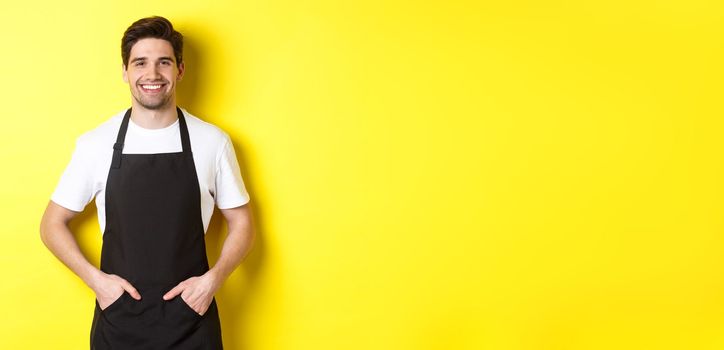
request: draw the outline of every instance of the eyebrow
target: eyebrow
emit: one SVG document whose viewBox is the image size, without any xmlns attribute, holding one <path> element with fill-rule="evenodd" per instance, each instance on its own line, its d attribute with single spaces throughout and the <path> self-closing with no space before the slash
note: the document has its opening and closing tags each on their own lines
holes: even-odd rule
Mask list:
<svg viewBox="0 0 724 350">
<path fill-rule="evenodd" d="M 133 59 L 129 62 L 134 63 L 138 61 L 144 61 L 148 59 L 145 57 L 138 57 Z M 173 62 L 174 61 L 172 57 L 166 56 L 162 56 L 164 57 L 159 57 L 158 60 L 161 61 L 168 60 Z"/>
</svg>

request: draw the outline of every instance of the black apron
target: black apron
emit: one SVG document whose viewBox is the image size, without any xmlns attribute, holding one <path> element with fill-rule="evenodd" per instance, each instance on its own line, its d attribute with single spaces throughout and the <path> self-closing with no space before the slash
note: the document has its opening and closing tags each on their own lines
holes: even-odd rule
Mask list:
<svg viewBox="0 0 724 350">
<path fill-rule="evenodd" d="M 127 292 L 102 311 L 97 301 L 91 331 L 91 350 L 117 349 L 124 350 L 198 349 L 209 350 L 222 349 L 221 332 L 217 306 L 214 298 L 206 313 L 202 317 L 183 301 L 180 294 L 171 300 L 165 301 L 161 297 L 180 282 L 194 276 L 200 276 L 209 270 L 204 239 L 204 229 L 201 214 L 200 189 L 191 149 L 187 125 L 181 110 L 177 108 L 183 152 L 152 154 L 121 154 L 132 109 L 126 112 L 119 130 L 106 186 L 106 222 L 101 255 L 101 271 L 127 279 L 142 295 L 141 301 L 134 300 Z"/>
</svg>

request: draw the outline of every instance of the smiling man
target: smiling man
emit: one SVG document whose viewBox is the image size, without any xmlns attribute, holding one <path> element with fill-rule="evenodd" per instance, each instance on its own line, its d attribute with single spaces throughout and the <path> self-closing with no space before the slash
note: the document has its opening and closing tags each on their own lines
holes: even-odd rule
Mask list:
<svg viewBox="0 0 724 350">
<path fill-rule="evenodd" d="M 53 194 L 41 221 L 41 238 L 50 251 L 88 285 L 96 294 L 95 311 L 91 331 L 91 349 L 222 349 L 221 328 L 214 294 L 252 247 L 253 234 L 248 206 L 249 196 L 243 183 L 230 138 L 222 130 L 197 118 L 176 105 L 176 85 L 184 75 L 183 38 L 164 17 L 151 17 L 136 21 L 125 31 L 122 42 L 123 78 L 129 85 L 132 97 L 131 106 L 77 139 L 75 151 Z M 103 240 L 100 269 L 90 264 L 81 252 L 69 226 L 70 221 L 95 197 Z M 228 232 L 218 262 L 209 269 L 204 239 L 215 204 L 228 223 Z"/>
</svg>

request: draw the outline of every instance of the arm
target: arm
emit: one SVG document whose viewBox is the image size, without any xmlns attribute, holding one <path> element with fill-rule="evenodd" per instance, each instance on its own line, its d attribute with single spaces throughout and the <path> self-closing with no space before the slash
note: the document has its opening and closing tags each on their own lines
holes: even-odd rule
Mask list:
<svg viewBox="0 0 724 350">
<path fill-rule="evenodd" d="M 222 209 L 221 211 L 228 224 L 228 234 L 224 242 L 221 254 L 217 262 L 210 271 L 219 282 L 219 284 L 223 283 L 228 277 L 238 266 L 251 249 L 255 237 L 252 229 L 249 205 L 245 205 L 240 207 L 229 209 Z"/>
<path fill-rule="evenodd" d="M 104 273 L 88 262 L 80 250 L 74 236 L 70 230 L 68 224 L 78 213 L 70 210 L 50 201 L 41 220 L 40 231 L 41 240 L 52 253 L 64 264 L 85 282 L 95 293 L 102 310 L 118 298 L 126 290 L 136 299 L 140 299 L 140 295 L 133 286 L 121 277 Z"/>
<path fill-rule="evenodd" d="M 220 257 L 215 265 L 204 275 L 190 278 L 180 283 L 163 296 L 163 300 L 169 300 L 180 294 L 183 300 L 198 313 L 202 315 L 206 312 L 215 294 L 223 283 L 244 258 L 251 249 L 255 235 L 252 228 L 249 204 L 230 209 L 220 209 L 228 224 L 228 234 L 224 241 Z"/>
</svg>

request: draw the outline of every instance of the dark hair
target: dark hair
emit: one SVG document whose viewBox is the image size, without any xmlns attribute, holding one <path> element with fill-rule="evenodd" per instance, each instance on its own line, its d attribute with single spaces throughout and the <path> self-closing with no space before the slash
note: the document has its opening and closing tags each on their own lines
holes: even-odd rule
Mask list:
<svg viewBox="0 0 724 350">
<path fill-rule="evenodd" d="M 127 67 L 131 49 L 136 42 L 145 38 L 154 38 L 166 40 L 172 45 L 177 65 L 182 64 L 183 42 L 183 38 L 182 34 L 175 30 L 170 21 L 163 17 L 157 16 L 143 18 L 138 20 L 128 27 L 123 36 L 121 45 L 123 65 Z"/>
</svg>

